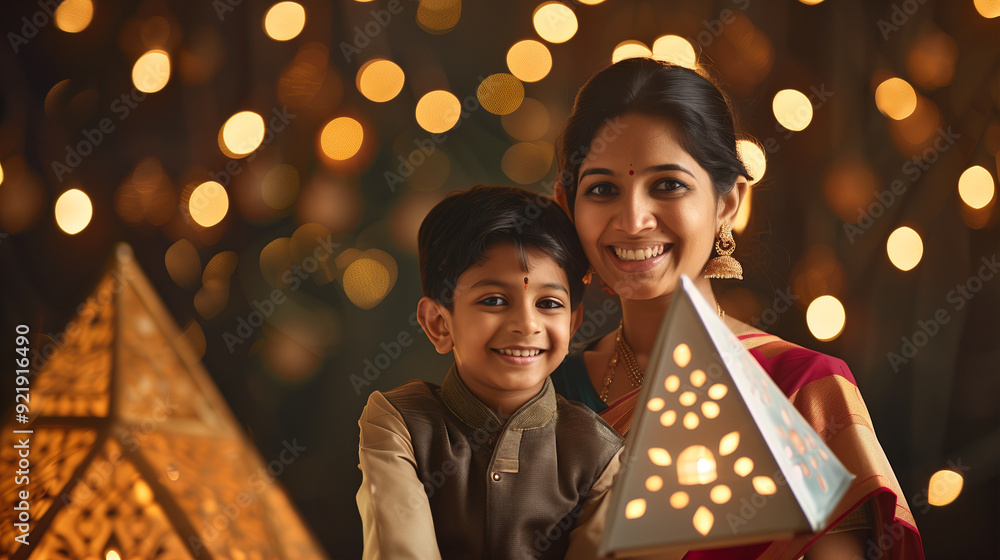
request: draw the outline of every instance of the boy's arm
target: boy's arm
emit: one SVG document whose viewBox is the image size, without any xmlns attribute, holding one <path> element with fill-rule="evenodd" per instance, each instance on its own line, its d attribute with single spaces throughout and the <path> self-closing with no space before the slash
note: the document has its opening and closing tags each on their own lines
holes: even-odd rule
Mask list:
<svg viewBox="0 0 1000 560">
<path fill-rule="evenodd" d="M 359 420 L 360 434 L 359 460 L 363 476 L 361 486 L 357 494 L 357 502 L 363 525 L 365 559 L 440 559 L 429 501 L 423 486 L 417 475 L 414 454 L 410 437 L 401 415 L 379 392 L 373 392 Z"/>
<path fill-rule="evenodd" d="M 582 506 L 580 515 L 570 536 L 570 543 L 565 559 L 570 560 L 592 560 L 597 558 L 597 549 L 604 531 L 610 502 L 610 490 L 615 476 L 620 469 L 623 447 L 613 457 L 597 480 L 593 485 Z"/>
</svg>

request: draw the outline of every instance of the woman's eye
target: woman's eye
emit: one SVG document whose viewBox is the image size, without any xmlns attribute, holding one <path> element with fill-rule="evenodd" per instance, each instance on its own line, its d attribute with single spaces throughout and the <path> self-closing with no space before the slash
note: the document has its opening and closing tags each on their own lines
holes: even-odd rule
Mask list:
<svg viewBox="0 0 1000 560">
<path fill-rule="evenodd" d="M 609 183 L 598 183 L 591 186 L 586 190 L 586 194 L 600 196 L 607 196 L 615 193 L 615 187 Z"/>
<path fill-rule="evenodd" d="M 507 302 L 501 297 L 497 296 L 490 296 L 479 301 L 479 303 L 488 306 L 493 307 L 502 305 Z"/>
<path fill-rule="evenodd" d="M 546 299 L 538 302 L 537 307 L 545 309 L 556 309 L 564 307 L 563 303 L 557 300 L 551 299 Z"/>
<path fill-rule="evenodd" d="M 688 189 L 688 185 L 683 182 L 676 179 L 666 179 L 659 182 L 654 185 L 654 190 L 661 191 L 667 191 L 669 192 Z"/>
</svg>

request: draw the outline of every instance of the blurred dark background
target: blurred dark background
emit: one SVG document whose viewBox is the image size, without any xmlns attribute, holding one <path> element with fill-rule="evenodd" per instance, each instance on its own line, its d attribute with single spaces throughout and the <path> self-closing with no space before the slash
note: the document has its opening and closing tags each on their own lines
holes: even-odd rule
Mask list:
<svg viewBox="0 0 1000 560">
<path fill-rule="evenodd" d="M 999 249 L 995 188 L 1000 158 L 1000 3 L 993 1 L 834 1 L 753 0 L 565 2 L 573 17 L 543 15 L 542 24 L 578 26 L 571 38 L 558 44 L 541 39 L 532 22 L 540 2 L 377 1 L 365 3 L 303 1 L 305 27 L 288 41 L 273 40 L 261 23 L 274 3 L 254 0 L 76 1 L 60 21 L 47 17 L 44 2 L 9 2 L 3 8 L 0 53 L 0 301 L 4 334 L 20 323 L 31 324 L 39 349 L 56 339 L 95 286 L 116 241 L 131 243 L 137 259 L 266 461 L 294 439 L 308 449 L 279 476 L 304 518 L 332 558 L 360 557 L 361 529 L 354 497 L 360 482 L 357 420 L 368 394 L 416 378 L 441 381 L 450 361 L 434 352 L 410 319 L 420 295 L 414 239 L 421 218 L 447 191 L 480 183 L 518 184 L 549 193 L 556 169 L 551 148 L 580 84 L 611 61 L 616 46 L 631 39 L 650 47 L 663 35 L 681 36 L 733 97 L 746 136 L 763 148 L 767 171 L 754 186 L 749 224 L 737 237 L 746 280 L 720 289 L 727 312 L 793 342 L 843 358 L 851 367 L 922 534 L 928 558 L 1000 557 L 1000 327 L 1000 279 L 996 268 Z M 220 130 L 241 110 L 259 113 L 270 132 L 252 154 L 238 158 Z M 416 102 L 433 89 L 450 91 L 466 108 L 442 136 L 425 129 Z M 56 223 L 55 201 L 75 187 L 88 195 L 94 214 L 84 230 L 71 236 Z M 151 49 L 164 52 L 171 62 L 166 86 L 150 94 L 137 91 L 132 66 Z M 847 319 L 838 337 L 835 316 L 815 311 L 834 330 L 829 336 L 807 323 L 807 306 L 825 294 L 841 302 Z M 334 258 L 294 286 L 284 272 L 311 253 L 328 234 Z M 553 60 L 549 72 L 536 54 L 519 70 L 508 68 L 508 49 L 526 38 L 542 42 Z M 799 132 L 778 122 L 772 99 L 786 88 L 804 93 L 809 110 L 792 105 Z M 931 475 L 946 468 L 961 474 L 964 486 L 954 501 L 937 507 Z M 200 211 L 219 206 L 218 191 L 198 199 L 195 188 L 213 178 L 225 187 L 228 208 L 222 221 L 204 228 Z M 260 327 L 239 330 L 277 287 L 288 295 Z M 406 77 L 394 96 L 391 72 L 358 78 L 371 59 L 392 60 Z M 502 78 L 476 95 L 485 77 L 512 72 L 523 79 Z M 594 289 L 585 304 L 596 309 L 607 296 Z M 902 271 L 889 258 L 912 261 Z"/>
</svg>

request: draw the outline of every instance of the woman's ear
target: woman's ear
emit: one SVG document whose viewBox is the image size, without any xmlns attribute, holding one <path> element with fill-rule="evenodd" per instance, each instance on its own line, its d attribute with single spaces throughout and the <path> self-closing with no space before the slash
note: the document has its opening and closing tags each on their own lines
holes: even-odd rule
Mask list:
<svg viewBox="0 0 1000 560">
<path fill-rule="evenodd" d="M 454 345 L 451 334 L 451 316 L 447 309 L 442 305 L 430 298 L 425 296 L 418 301 L 417 318 L 418 322 L 439 354 L 445 354 L 451 351 Z"/>
<path fill-rule="evenodd" d="M 718 213 L 717 218 L 718 224 L 726 223 L 732 225 L 735 221 L 741 206 L 746 202 L 746 198 L 749 192 L 749 184 L 747 180 L 744 176 L 740 175 L 735 182 L 733 188 L 725 195 L 719 197 Z"/>
<path fill-rule="evenodd" d="M 557 181 L 554 187 L 552 198 L 572 220 L 572 214 L 570 211 L 566 189 L 561 181 Z"/>
</svg>

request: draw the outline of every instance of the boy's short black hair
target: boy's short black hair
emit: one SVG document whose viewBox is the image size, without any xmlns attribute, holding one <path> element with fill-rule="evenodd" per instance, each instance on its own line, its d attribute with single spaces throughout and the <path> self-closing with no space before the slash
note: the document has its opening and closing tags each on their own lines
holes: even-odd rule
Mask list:
<svg viewBox="0 0 1000 560">
<path fill-rule="evenodd" d="M 467 190 L 452 192 L 429 212 L 420 226 L 418 236 L 420 276 L 424 295 L 446 306 L 449 310 L 453 309 L 454 290 L 460 275 L 469 268 L 481 262 L 490 245 L 500 242 L 512 242 L 516 248 L 522 270 L 527 271 L 527 248 L 537 249 L 552 258 L 566 273 L 569 283 L 571 308 L 575 309 L 583 295 L 583 277 L 589 265 L 572 222 L 566 214 L 551 198 L 518 187 L 478 185 Z"/>
</svg>

